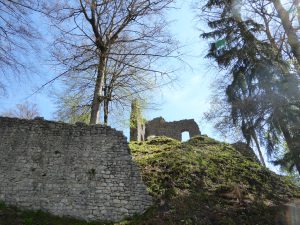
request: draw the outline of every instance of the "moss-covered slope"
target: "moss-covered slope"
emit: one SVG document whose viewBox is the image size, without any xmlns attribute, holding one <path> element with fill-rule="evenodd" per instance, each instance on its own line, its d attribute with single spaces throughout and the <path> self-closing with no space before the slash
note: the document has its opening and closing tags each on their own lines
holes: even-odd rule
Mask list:
<svg viewBox="0 0 300 225">
<path fill-rule="evenodd" d="M 299 189 L 285 178 L 274 173 L 241 154 L 229 144 L 221 143 L 205 136 L 198 136 L 184 143 L 165 137 L 158 137 L 152 140 L 144 142 L 133 142 L 129 144 L 135 160 L 141 167 L 143 179 L 146 183 L 150 192 L 156 200 L 156 206 L 146 215 L 137 220 L 135 224 L 211 224 L 215 225 L 222 224 L 264 224 L 280 224 L 280 205 L 299 196 Z"/>
</svg>

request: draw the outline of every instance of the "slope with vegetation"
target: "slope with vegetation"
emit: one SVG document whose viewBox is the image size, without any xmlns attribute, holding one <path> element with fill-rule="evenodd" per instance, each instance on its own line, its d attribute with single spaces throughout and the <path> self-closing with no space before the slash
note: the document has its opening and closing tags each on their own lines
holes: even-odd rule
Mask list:
<svg viewBox="0 0 300 225">
<path fill-rule="evenodd" d="M 147 218 L 143 217 L 139 224 L 264 224 L 279 224 L 283 217 L 279 214 L 280 205 L 300 195 L 299 189 L 292 184 L 287 178 L 274 173 L 243 155 L 228 144 L 219 142 L 205 136 L 200 136 L 183 143 L 167 138 L 161 137 L 145 142 L 134 142 L 129 145 L 135 158 L 142 169 L 142 174 L 151 194 L 157 199 L 156 206 Z"/>
<path fill-rule="evenodd" d="M 151 140 L 143 142 L 131 142 L 130 147 L 135 161 L 140 165 L 143 179 L 147 185 L 149 191 L 154 198 L 154 206 L 142 215 L 116 224 L 181 224 L 220 225 L 260 224 L 264 225 L 273 224 L 281 224 L 284 218 L 284 204 L 289 201 L 300 196 L 300 189 L 294 185 L 285 177 L 276 174 L 243 155 L 228 144 L 216 141 L 206 136 L 198 136 L 186 142 L 182 142 L 164 137 L 157 137 Z M 111 223 L 88 223 L 80 221 L 48 216 L 40 212 L 25 212 L 3 206 L 0 210 L 0 224 L 69 224 L 99 224 L 113 224 Z"/>
</svg>

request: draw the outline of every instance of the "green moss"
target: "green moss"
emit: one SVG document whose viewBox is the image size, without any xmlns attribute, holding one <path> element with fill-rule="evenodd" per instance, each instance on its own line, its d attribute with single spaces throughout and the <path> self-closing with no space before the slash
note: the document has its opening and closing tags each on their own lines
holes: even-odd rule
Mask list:
<svg viewBox="0 0 300 225">
<path fill-rule="evenodd" d="M 143 179 L 147 185 L 150 192 L 156 200 L 158 207 L 154 215 L 161 220 L 153 219 L 145 219 L 143 224 L 183 224 L 187 223 L 196 224 L 273 224 L 277 211 L 265 205 L 271 203 L 278 206 L 292 198 L 299 196 L 300 190 L 286 179 L 278 175 L 245 157 L 229 144 L 219 142 L 206 136 L 198 136 L 184 143 L 164 137 L 157 137 L 150 141 L 142 142 L 134 142 L 130 143 L 130 147 L 135 160 L 141 167 Z M 244 197 L 248 202 L 246 207 L 239 207 L 238 202 L 234 199 L 225 199 L 222 194 L 231 192 L 236 185 L 240 187 Z M 169 214 L 166 217 L 161 211 L 167 210 Z M 255 219 L 248 219 L 255 216 Z"/>
<path fill-rule="evenodd" d="M 199 135 L 197 136 L 196 136 L 187 141 L 188 144 L 195 146 L 201 146 L 207 144 L 219 144 L 221 143 L 211 138 L 206 135 Z"/>
<path fill-rule="evenodd" d="M 185 143 L 181 143 L 175 140 L 163 137 L 157 137 L 150 141 L 140 143 L 134 142 L 130 144 L 130 148 L 135 159 L 141 167 L 143 172 L 143 177 L 151 193 L 155 196 L 159 197 L 170 193 L 174 194 L 186 189 L 193 191 L 200 188 L 210 191 L 215 191 L 220 185 L 227 186 L 232 186 L 232 183 L 242 184 L 245 190 L 251 194 L 258 195 L 264 194 L 268 198 L 279 200 L 288 199 L 298 191 L 296 187 L 286 180 L 258 164 L 246 158 L 228 144 L 221 143 L 207 137 L 199 136 Z"/>
</svg>

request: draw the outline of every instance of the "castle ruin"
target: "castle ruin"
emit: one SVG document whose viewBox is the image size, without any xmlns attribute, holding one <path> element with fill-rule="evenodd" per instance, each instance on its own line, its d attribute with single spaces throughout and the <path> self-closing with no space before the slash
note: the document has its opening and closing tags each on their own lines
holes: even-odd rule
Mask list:
<svg viewBox="0 0 300 225">
<path fill-rule="evenodd" d="M 141 109 L 139 104 L 137 100 L 134 100 L 132 104 L 131 111 L 130 137 L 130 141 L 142 141 L 146 140 L 149 136 L 165 136 L 182 141 L 182 132 L 189 132 L 190 138 L 201 134 L 200 130 L 196 122 L 192 119 L 188 119 L 177 121 L 170 122 L 166 122 L 163 117 L 159 117 L 147 122 L 142 118 Z"/>
</svg>

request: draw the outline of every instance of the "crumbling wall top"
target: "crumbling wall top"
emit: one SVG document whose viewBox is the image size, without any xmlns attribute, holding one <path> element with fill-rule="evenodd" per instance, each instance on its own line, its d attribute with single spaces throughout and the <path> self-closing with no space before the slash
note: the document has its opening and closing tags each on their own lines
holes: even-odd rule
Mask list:
<svg viewBox="0 0 300 225">
<path fill-rule="evenodd" d="M 192 137 L 193 137 L 201 134 L 198 126 L 194 119 L 188 119 L 177 121 L 170 122 L 166 122 L 164 118 L 162 117 L 157 117 L 152 120 L 147 122 L 146 127 L 146 138 L 150 136 L 165 136 L 173 138 L 179 140 L 181 140 L 181 136 L 182 132 L 189 132 L 191 138 Z"/>
</svg>

